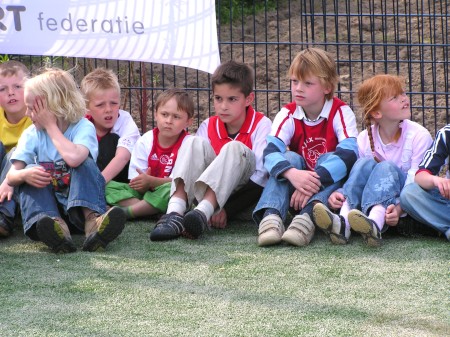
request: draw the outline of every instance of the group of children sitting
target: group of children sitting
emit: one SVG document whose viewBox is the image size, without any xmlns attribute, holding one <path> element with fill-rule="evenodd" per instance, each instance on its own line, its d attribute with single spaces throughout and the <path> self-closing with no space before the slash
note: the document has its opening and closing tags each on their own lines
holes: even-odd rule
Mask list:
<svg viewBox="0 0 450 337">
<path fill-rule="evenodd" d="M 284 242 L 296 246 L 305 246 L 312 240 L 316 227 L 326 233 L 334 244 L 347 244 L 352 230 L 361 234 L 368 246 L 380 246 L 382 233 L 407 214 L 450 239 L 450 185 L 448 165 L 445 178 L 440 170 L 450 156 L 450 124 L 440 130 L 434 142 L 426 128 L 409 120 L 411 113 L 409 100 L 401 77 L 381 74 L 362 82 L 357 94 L 363 117 L 365 130 L 358 134 L 355 115 L 350 107 L 333 95 L 339 79 L 332 55 L 318 48 L 307 48 L 295 57 L 288 71 L 293 101 L 282 108 L 272 122 L 266 115 L 252 109 L 254 77 L 253 70 L 245 64 L 233 61 L 223 62 L 212 75 L 211 84 L 215 115 L 202 122 L 194 136 L 187 132 L 193 121 L 195 106 L 186 90 L 169 89 L 158 96 L 155 108 L 155 127 L 141 136 L 138 127 L 128 112 L 120 109 L 120 88 L 117 77 L 112 71 L 100 68 L 86 75 L 78 88 L 74 79 L 68 72 L 58 69 L 49 69 L 31 78 L 27 68 L 20 62 L 10 61 L 0 64 L 0 137 L 1 143 L 0 236 L 7 237 L 12 233 L 19 209 L 25 235 L 34 240 L 44 242 L 53 252 L 72 252 L 77 250 L 70 233 L 84 233 L 86 237 L 82 249 L 90 252 L 103 248 L 120 235 L 127 220 L 161 215 L 149 235 L 152 241 L 172 240 L 182 236 L 196 240 L 210 227 L 223 228 L 242 211 L 253 207 L 253 218 L 258 226 L 258 246 L 268 246 Z"/>
</svg>

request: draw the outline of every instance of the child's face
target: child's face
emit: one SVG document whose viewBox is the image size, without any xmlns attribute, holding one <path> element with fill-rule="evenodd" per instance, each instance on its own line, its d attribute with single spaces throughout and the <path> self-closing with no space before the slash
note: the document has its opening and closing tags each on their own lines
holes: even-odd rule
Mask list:
<svg viewBox="0 0 450 337">
<path fill-rule="evenodd" d="M 187 112 L 178 110 L 178 106 L 177 102 L 175 98 L 172 98 L 165 103 L 161 105 L 156 112 L 156 116 L 155 117 L 157 126 L 160 132 L 160 136 L 170 138 L 177 138 L 181 132 L 192 124 L 192 118 L 189 118 Z"/>
<path fill-rule="evenodd" d="M 323 106 L 325 102 L 325 96 L 331 92 L 329 88 L 325 87 L 317 76 L 311 75 L 300 80 L 294 76 L 291 76 L 290 80 L 291 84 L 291 91 L 293 99 L 297 105 L 302 107 L 305 113 L 309 114 L 318 115 L 322 110 Z"/>
<path fill-rule="evenodd" d="M 410 106 L 409 97 L 404 93 L 396 95 L 391 95 L 385 98 L 380 102 L 379 111 L 375 113 L 374 118 L 377 118 L 377 116 L 382 119 L 387 121 L 398 122 L 402 120 L 410 118 Z"/>
<path fill-rule="evenodd" d="M 18 74 L 11 76 L 5 76 L 7 77 L 0 76 L 0 105 L 5 111 L 7 119 L 8 119 L 14 116 L 14 119 L 21 119 L 25 115 L 26 109 L 24 98 L 24 88 L 25 76 L 21 70 Z"/>
<path fill-rule="evenodd" d="M 214 86 L 213 98 L 215 113 L 220 119 L 220 120 L 226 124 L 229 131 L 231 130 L 238 131 L 244 122 L 246 117 L 246 109 L 252 102 L 254 97 L 254 93 L 252 93 L 247 97 L 237 88 L 229 84 L 220 84 Z"/>
<path fill-rule="evenodd" d="M 88 107 L 88 113 L 92 116 L 94 124 L 99 135 L 103 135 L 109 132 L 113 127 L 117 120 L 119 116 L 120 95 L 118 91 L 113 88 L 103 90 L 97 90 L 90 94 L 87 109 Z"/>
</svg>

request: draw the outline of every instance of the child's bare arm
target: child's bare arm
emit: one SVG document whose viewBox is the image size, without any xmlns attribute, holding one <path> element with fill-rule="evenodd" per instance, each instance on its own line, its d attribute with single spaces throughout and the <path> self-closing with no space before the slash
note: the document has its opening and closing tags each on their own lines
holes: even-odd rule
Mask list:
<svg viewBox="0 0 450 337">
<path fill-rule="evenodd" d="M 122 147 L 117 147 L 116 151 L 115 156 L 110 162 L 104 169 L 102 172 L 102 174 L 107 184 L 110 181 L 122 171 L 129 161 L 131 157 L 131 153 L 126 148 Z"/>
<path fill-rule="evenodd" d="M 71 167 L 77 167 L 86 160 L 89 154 L 89 149 L 82 145 L 75 144 L 65 137 L 62 131 L 58 125 L 58 122 L 54 114 L 48 110 L 46 100 L 38 96 L 37 96 L 33 107 L 35 115 L 35 121 L 43 127 L 47 132 L 54 145 L 66 163 Z"/>
<path fill-rule="evenodd" d="M 450 180 L 444 177 L 437 176 L 433 175 L 426 171 L 422 171 L 417 173 L 415 177 L 415 181 L 418 185 L 427 190 L 434 188 L 438 188 L 441 195 L 445 198 L 450 199 Z"/>
<path fill-rule="evenodd" d="M 17 186 L 26 183 L 33 186 L 38 188 L 42 188 L 46 186 L 51 183 L 52 179 L 50 172 L 46 172 L 44 168 L 40 166 L 34 166 L 29 168 L 25 168 L 25 163 L 21 161 L 14 161 L 5 179 L 10 186 Z"/>
</svg>

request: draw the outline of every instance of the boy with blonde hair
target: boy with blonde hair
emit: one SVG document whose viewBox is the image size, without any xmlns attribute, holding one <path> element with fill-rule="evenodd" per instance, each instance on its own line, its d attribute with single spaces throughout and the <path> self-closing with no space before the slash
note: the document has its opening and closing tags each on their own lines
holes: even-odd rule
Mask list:
<svg viewBox="0 0 450 337">
<path fill-rule="evenodd" d="M 357 149 L 356 138 L 358 133 L 354 114 L 350 107 L 333 95 L 338 82 L 338 77 L 334 61 L 329 53 L 317 48 L 308 48 L 298 53 L 287 72 L 290 79 L 293 102 L 283 107 L 274 119 L 271 132 L 267 139 L 268 144 L 264 152 L 264 164 L 269 173 L 269 179 L 252 216 L 259 227 L 258 245 L 263 246 L 278 244 L 283 241 L 294 246 L 303 246 L 311 242 L 315 229 L 312 217 L 312 209 L 315 203 L 326 203 L 329 195 L 341 185 L 342 180 L 346 177 L 357 158 Z M 286 230 L 284 225 L 289 208 L 297 213 Z M 336 234 L 345 240 L 349 234 L 343 233 L 344 227 L 336 229 Z"/>
<path fill-rule="evenodd" d="M 1 170 L 0 179 L 1 183 L 0 188 L 0 237 L 6 237 L 10 235 L 13 229 L 14 219 L 16 208 L 17 197 L 13 187 L 9 186 L 6 182 L 5 177 L 11 166 L 10 159 L 13 149 L 16 145 L 20 136 L 25 129 L 32 124 L 31 120 L 25 115 L 26 111 L 26 107 L 24 99 L 24 83 L 29 75 L 29 71 L 25 65 L 17 61 L 11 60 L 0 64 L 0 152 Z"/>
<path fill-rule="evenodd" d="M 86 75 L 81 82 L 81 90 L 86 98 L 87 110 L 87 118 L 94 124 L 99 144 L 99 152 L 97 160 L 97 164 L 107 184 L 112 180 L 128 183 L 128 173 L 129 163 L 134 145 L 140 137 L 140 132 L 130 113 L 120 109 L 120 86 L 117 77 L 112 70 L 102 68 L 98 68 Z"/>
<path fill-rule="evenodd" d="M 268 175 L 262 164 L 262 153 L 266 144 L 265 139 L 270 130 L 271 121 L 261 113 L 254 111 L 251 105 L 254 99 L 253 85 L 254 81 L 253 70 L 245 64 L 233 61 L 221 63 L 212 76 L 213 101 L 216 115 L 205 120 L 200 126 L 195 136 L 187 140 L 180 150 L 179 158 L 174 168 L 170 199 L 167 212 L 158 222 L 150 236 L 150 240 L 166 240 L 178 238 L 182 233 L 189 238 L 196 239 L 210 226 L 224 228 L 229 220 L 240 211 L 254 204 L 259 197 Z M 194 210 L 189 210 L 195 198 L 198 203 Z"/>
</svg>

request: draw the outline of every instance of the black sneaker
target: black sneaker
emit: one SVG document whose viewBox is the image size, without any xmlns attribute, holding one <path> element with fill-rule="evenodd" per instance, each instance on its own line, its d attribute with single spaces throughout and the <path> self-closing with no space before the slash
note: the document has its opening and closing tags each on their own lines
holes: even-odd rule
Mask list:
<svg viewBox="0 0 450 337">
<path fill-rule="evenodd" d="M 358 210 L 351 210 L 348 215 L 348 219 L 351 227 L 354 231 L 362 235 L 364 241 L 368 246 L 373 247 L 379 247 L 382 241 L 381 234 L 376 224 L 372 219 L 368 218 L 365 214 Z"/>
<path fill-rule="evenodd" d="M 160 219 L 157 222 L 155 228 L 151 232 L 149 237 L 151 241 L 161 241 L 172 240 L 178 238 L 184 230 L 183 224 L 184 220 L 183 216 L 182 216 L 175 212 L 171 212 L 170 214 L 166 214 L 162 215 Z"/>
<path fill-rule="evenodd" d="M 208 227 L 206 216 L 200 211 L 195 209 L 185 214 L 184 220 L 184 224 L 185 230 L 182 234 L 186 237 L 192 239 L 197 239 Z"/>
<path fill-rule="evenodd" d="M 93 219 L 88 219 L 87 222 L 94 222 L 94 224 L 87 224 L 86 227 L 92 229 L 83 244 L 83 251 L 88 251 L 93 252 L 105 248 L 110 242 L 114 240 L 120 235 L 124 228 L 126 220 L 126 215 L 120 207 L 113 207 L 105 213 Z"/>
<path fill-rule="evenodd" d="M 10 236 L 13 230 L 14 224 L 14 219 L 5 215 L 4 214 L 0 212 L 0 237 L 6 237 Z"/>
<path fill-rule="evenodd" d="M 37 221 L 36 227 L 39 239 L 49 247 L 53 252 L 58 253 L 68 253 L 75 252 L 76 248 L 70 236 L 69 237 L 65 235 L 62 226 L 67 226 L 56 219 L 47 216 Z"/>
</svg>

